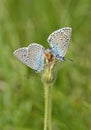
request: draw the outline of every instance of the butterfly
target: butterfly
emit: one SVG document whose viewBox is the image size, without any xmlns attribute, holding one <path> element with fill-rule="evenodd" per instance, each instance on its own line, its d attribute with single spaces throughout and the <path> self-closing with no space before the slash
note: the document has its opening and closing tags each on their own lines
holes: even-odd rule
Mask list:
<svg viewBox="0 0 91 130">
<path fill-rule="evenodd" d="M 71 36 L 72 28 L 68 27 L 65 27 L 63 28 L 53 32 L 54 33 L 50 34 L 47 40 L 50 45 L 50 48 L 52 53 L 58 60 L 63 61 L 64 59 L 64 57 L 67 51 Z"/>
<path fill-rule="evenodd" d="M 23 63 L 29 67 L 33 69 L 37 72 L 41 72 L 39 71 L 43 70 L 44 66 L 44 62 L 45 54 L 46 50 L 45 49 L 42 45 L 36 43 L 32 43 L 27 47 L 20 48 L 14 51 L 14 55 Z M 64 57 L 67 51 L 69 44 L 71 36 L 72 28 L 68 27 L 64 27 L 64 28 L 57 30 L 50 34 L 47 40 L 50 46 L 50 49 L 49 49 L 53 56 L 56 57 L 57 60 L 62 61 L 64 60 Z"/>
</svg>

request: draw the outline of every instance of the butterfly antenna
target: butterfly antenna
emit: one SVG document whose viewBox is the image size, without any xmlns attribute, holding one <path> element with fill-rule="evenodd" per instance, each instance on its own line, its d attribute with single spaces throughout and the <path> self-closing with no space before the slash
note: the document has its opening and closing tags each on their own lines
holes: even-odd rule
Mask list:
<svg viewBox="0 0 91 130">
<path fill-rule="evenodd" d="M 73 59 L 69 58 L 67 59 L 72 62 L 73 62 Z"/>
<path fill-rule="evenodd" d="M 68 60 L 72 62 L 73 62 L 73 59 L 69 58 L 67 58 L 65 59 L 64 57 L 64 61 Z"/>
</svg>

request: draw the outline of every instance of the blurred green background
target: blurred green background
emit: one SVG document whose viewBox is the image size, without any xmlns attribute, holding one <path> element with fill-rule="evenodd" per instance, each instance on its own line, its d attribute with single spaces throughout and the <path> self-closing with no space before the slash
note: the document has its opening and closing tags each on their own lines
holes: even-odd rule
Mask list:
<svg viewBox="0 0 91 130">
<path fill-rule="evenodd" d="M 67 26 L 72 27 L 72 36 L 70 46 L 65 58 L 72 58 L 73 62 L 68 61 L 68 60 L 59 64 L 57 70 L 58 68 L 57 78 L 54 85 L 53 90 L 53 101 L 52 120 L 52 124 L 53 130 L 91 130 L 91 0 L 0 0 L 0 130 L 43 130 L 44 108 L 44 92 L 43 83 L 41 82 L 41 78 L 39 74 L 34 73 L 34 71 L 26 66 L 16 59 L 13 55 L 13 51 L 20 47 L 27 46 L 31 43 L 34 42 L 41 44 L 48 49 L 49 46 L 46 40 L 51 32 L 60 28 Z"/>
</svg>

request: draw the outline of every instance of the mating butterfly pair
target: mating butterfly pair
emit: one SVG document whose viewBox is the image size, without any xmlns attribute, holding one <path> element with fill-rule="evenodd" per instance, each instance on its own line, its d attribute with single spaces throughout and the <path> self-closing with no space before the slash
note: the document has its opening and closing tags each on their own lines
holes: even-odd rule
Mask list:
<svg viewBox="0 0 91 130">
<path fill-rule="evenodd" d="M 14 55 L 22 62 L 33 69 L 37 71 L 35 72 L 40 72 L 44 67 L 44 62 L 45 54 L 46 50 L 45 49 L 42 45 L 36 43 L 32 43 L 27 47 L 20 48 L 14 51 Z M 65 55 L 67 51 L 71 36 L 72 28 L 68 27 L 65 27 L 63 28 L 55 31 L 51 34 L 50 34 L 47 40 L 50 45 L 50 51 L 53 55 L 54 56 L 60 61 L 63 61 Z"/>
</svg>

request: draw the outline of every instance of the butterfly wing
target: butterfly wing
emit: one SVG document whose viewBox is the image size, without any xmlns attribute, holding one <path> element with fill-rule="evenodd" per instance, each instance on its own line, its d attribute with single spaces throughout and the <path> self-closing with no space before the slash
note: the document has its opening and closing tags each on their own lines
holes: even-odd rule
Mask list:
<svg viewBox="0 0 91 130">
<path fill-rule="evenodd" d="M 45 50 L 43 46 L 39 44 L 34 43 L 31 45 L 29 45 L 28 50 L 28 56 L 31 57 L 32 57 L 31 60 L 31 66 L 35 68 L 33 69 L 35 70 L 37 71 L 35 72 L 40 71 L 43 69 L 44 65 L 44 52 Z"/>
<path fill-rule="evenodd" d="M 15 56 L 22 62 L 26 65 L 30 67 L 35 70 L 37 71 L 35 72 L 39 72 L 43 69 L 44 65 L 44 47 L 42 45 L 35 43 L 30 44 L 28 47 L 26 47 L 17 49 L 14 53 Z"/>
<path fill-rule="evenodd" d="M 68 27 L 64 27 L 66 28 L 63 28 L 53 32 L 54 33 L 50 34 L 47 40 L 50 45 L 53 55 L 56 56 L 57 59 L 61 60 L 65 55 L 67 51 L 70 40 L 72 28 Z"/>
</svg>

